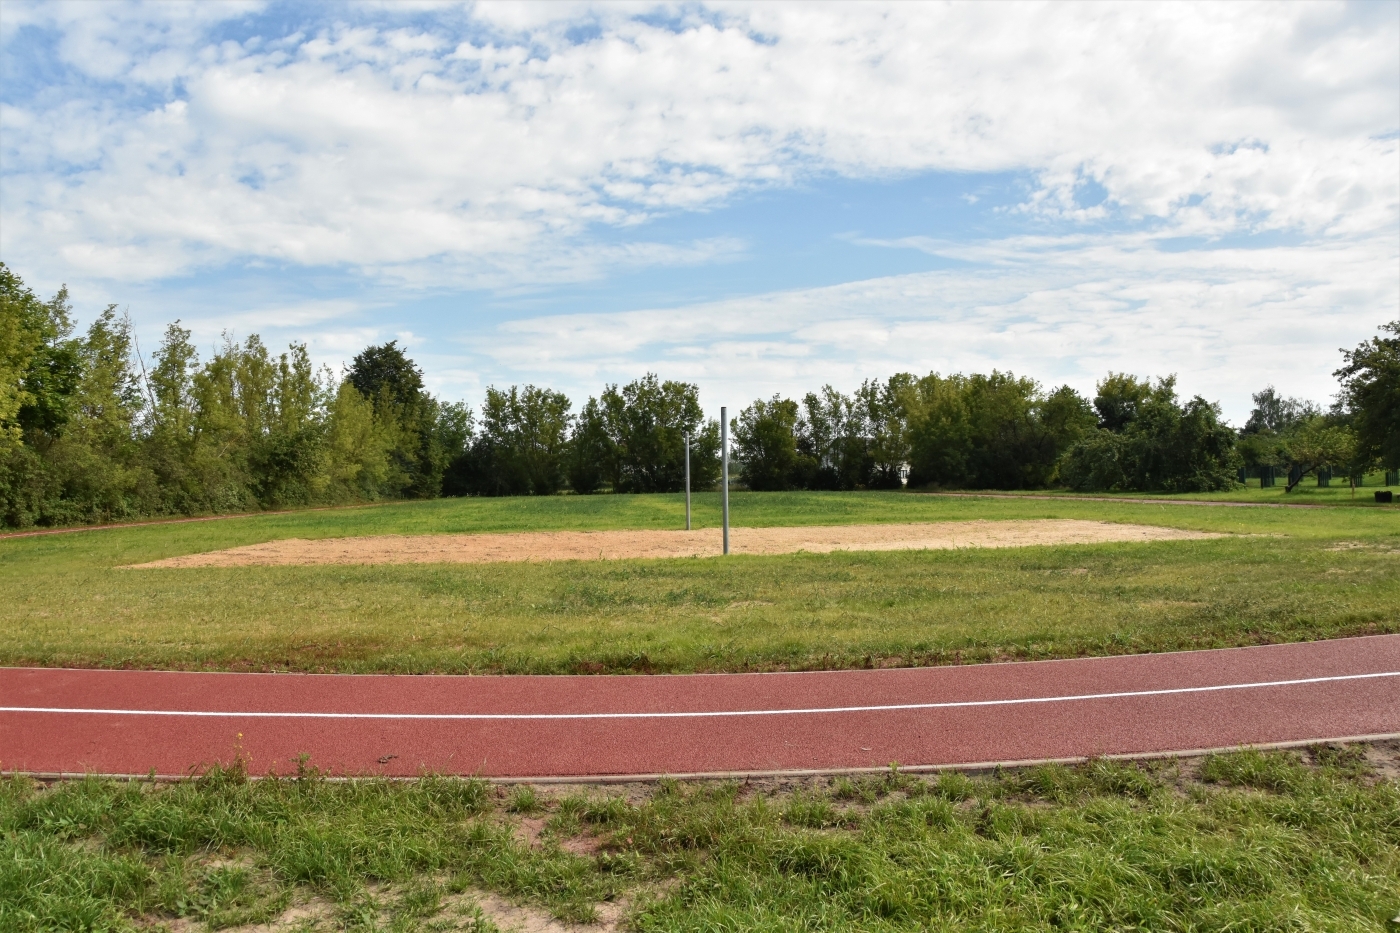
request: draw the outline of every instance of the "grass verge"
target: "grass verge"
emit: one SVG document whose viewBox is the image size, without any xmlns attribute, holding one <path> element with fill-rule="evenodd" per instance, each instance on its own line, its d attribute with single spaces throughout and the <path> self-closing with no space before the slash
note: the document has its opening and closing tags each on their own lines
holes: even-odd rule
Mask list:
<svg viewBox="0 0 1400 933">
<path fill-rule="evenodd" d="M 1366 507 L 1389 507 L 1375 501 L 1374 492 L 1388 488 L 1397 493 L 1400 489 L 1384 486 L 1384 473 L 1367 475 L 1364 486 L 1350 487 L 1346 478 L 1334 478 L 1328 486 L 1319 486 L 1311 475 L 1289 493 L 1281 477 L 1277 486 L 1261 488 L 1256 478 L 1251 480 L 1252 485 L 1216 492 L 1167 494 L 1146 492 L 1110 493 L 1094 492 L 1080 493 L 1062 489 L 1050 489 L 966 494 L 999 496 L 1010 495 L 1026 497 L 1105 498 L 1116 501 L 1127 501 L 1148 499 L 1178 502 L 1212 502 L 1249 504 Z"/>
<path fill-rule="evenodd" d="M 1400 632 L 1400 519 L 1386 509 L 1267 510 L 1178 508 L 1144 503 L 951 498 L 868 493 L 735 495 L 735 520 L 753 526 L 879 522 L 1073 518 L 1165 525 L 1233 535 L 1214 540 L 983 550 L 734 556 L 730 558 L 524 564 L 280 567 L 130 570 L 125 564 L 279 538 L 378 534 L 678 526 L 684 508 L 679 497 L 659 496 L 440 501 L 336 512 L 298 513 L 0 541 L 0 664 L 239 670 L 580 673 L 809 669 L 1126 653 Z M 697 525 L 714 525 L 718 508 L 713 496 L 697 501 Z"/>
<path fill-rule="evenodd" d="M 87 780 L 44 786 L 17 777 L 0 783 L 0 930 L 122 930 L 155 925 L 225 927 L 276 920 L 297 929 L 495 929 L 478 905 L 489 891 L 563 921 L 596 921 L 638 930 L 1016 930 L 1381 931 L 1400 908 L 1400 742 L 1291 752 L 1239 752 L 1183 762 L 1129 763 L 1094 761 L 1078 767 L 1045 766 L 978 777 L 949 772 L 929 779 L 897 772 L 859 779 L 637 786 L 622 789 L 496 787 L 470 780 L 328 782 L 312 771 L 293 778 L 250 781 L 236 769 L 173 785 Z"/>
</svg>

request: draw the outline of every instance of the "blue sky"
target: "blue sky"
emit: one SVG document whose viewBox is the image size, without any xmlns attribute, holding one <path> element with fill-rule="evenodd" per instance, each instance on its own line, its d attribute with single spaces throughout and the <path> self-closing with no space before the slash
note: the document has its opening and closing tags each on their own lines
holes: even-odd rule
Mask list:
<svg viewBox="0 0 1400 933">
<path fill-rule="evenodd" d="M 1338 353 L 1400 314 L 1400 4 L 851 4 L 43 3 L 5 2 L 0 21 L 0 257 L 44 293 L 68 283 L 83 321 L 110 301 L 130 309 L 145 348 L 177 317 L 211 348 L 223 332 L 307 343 L 316 359 L 337 368 L 366 343 L 401 339 L 441 395 L 476 403 L 485 385 L 536 382 L 584 397 L 648 371 L 699 383 L 706 408 L 906 372 L 1009 370 L 1088 391 L 1107 370 L 1178 376 L 1183 391 L 1216 400 L 1237 423 L 1264 384 L 1323 401 L 1331 394 Z"/>
</svg>

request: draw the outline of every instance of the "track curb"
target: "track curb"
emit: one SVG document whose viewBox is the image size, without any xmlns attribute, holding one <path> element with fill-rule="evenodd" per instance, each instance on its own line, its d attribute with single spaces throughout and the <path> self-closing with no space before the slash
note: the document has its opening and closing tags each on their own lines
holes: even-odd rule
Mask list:
<svg viewBox="0 0 1400 933">
<path fill-rule="evenodd" d="M 892 771 L 914 774 L 953 772 L 980 774 L 1004 769 L 1033 767 L 1053 764 L 1070 765 L 1099 760 L 1124 761 L 1146 761 L 1190 758 L 1249 750 L 1281 750 L 1326 744 L 1400 741 L 1400 732 L 1307 739 L 1166 751 L 908 766 L 893 763 L 885 767 L 744 771 L 565 776 L 513 776 L 441 775 L 431 772 L 416 776 L 352 775 L 320 775 L 319 780 L 342 783 L 360 781 L 412 782 L 435 777 L 447 777 L 458 780 L 480 780 L 493 785 L 531 784 L 536 785 L 617 785 L 637 783 L 654 783 L 664 780 L 689 781 L 717 781 L 771 779 L 775 780 L 848 775 L 883 774 Z M 25 777 L 42 781 L 71 781 L 91 777 L 122 781 L 141 781 L 172 784 L 198 780 L 202 774 L 173 775 L 88 772 L 36 772 L 0 769 L 0 777 Z M 249 775 L 248 780 L 297 780 L 294 775 Z"/>
</svg>

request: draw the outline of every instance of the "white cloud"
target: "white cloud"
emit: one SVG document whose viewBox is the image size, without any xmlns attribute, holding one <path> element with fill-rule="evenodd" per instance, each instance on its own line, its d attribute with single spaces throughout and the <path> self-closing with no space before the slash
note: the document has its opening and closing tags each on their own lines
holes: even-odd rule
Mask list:
<svg viewBox="0 0 1400 933">
<path fill-rule="evenodd" d="M 1157 376 L 1179 373 L 1181 391 L 1223 402 L 1226 414 L 1241 423 L 1248 413 L 1249 394 L 1272 382 L 1288 394 L 1326 401 L 1336 389 L 1330 372 L 1339 364 L 1337 349 L 1365 338 L 1400 305 L 1399 254 L 1394 243 L 1348 243 L 1329 248 L 1222 249 L 1181 254 L 1086 237 L 1071 243 L 1030 242 L 966 247 L 965 255 L 985 253 L 991 267 L 882 278 L 825 288 L 791 291 L 675 309 L 543 317 L 502 324 L 489 352 L 498 373 L 594 393 L 604 381 L 624 381 L 649 370 L 701 384 L 707 405 L 741 405 L 776 392 L 794 395 L 831 383 L 848 391 L 864 379 L 898 372 L 1011 370 L 1092 393 L 1095 382 L 1110 370 Z"/>
<path fill-rule="evenodd" d="M 26 42 L 25 26 L 53 31 L 58 56 L 77 76 L 3 107 L 3 251 L 9 261 L 43 274 L 149 280 L 249 258 L 364 269 L 398 281 L 500 286 L 597 275 L 602 263 L 688 261 L 644 244 L 607 252 L 586 241 L 591 225 L 627 227 L 660 213 L 706 208 L 745 190 L 830 171 L 857 176 L 929 171 L 1025 171 L 1039 181 L 1023 210 L 1071 221 L 1111 215 L 1149 221 L 1161 231 L 1210 235 L 1277 229 L 1314 237 L 1394 234 L 1400 203 L 1397 96 L 1400 17 L 1393 6 L 1318 4 L 814 4 L 690 7 L 487 4 L 438 10 L 433 26 L 404 5 L 321 8 L 328 20 L 308 33 L 237 43 L 219 39 L 221 24 L 258 13 L 258 4 L 7 4 L 4 42 Z M 1080 208 L 1075 195 L 1089 179 L 1105 189 L 1103 205 Z M 570 39 L 576 26 L 590 27 L 590 39 Z"/>
<path fill-rule="evenodd" d="M 523 291 L 647 268 L 714 264 L 751 255 L 745 233 L 658 235 L 649 221 L 717 208 L 753 190 L 832 177 L 885 178 L 921 173 L 1015 173 L 1030 185 L 1008 217 L 1023 235 L 977 242 L 852 235 L 866 247 L 915 249 L 956 262 L 954 270 L 768 294 L 673 310 L 535 317 L 488 329 L 464 319 L 455 332 L 413 338 L 435 390 L 474 398 L 490 381 L 551 382 L 577 396 L 648 370 L 697 381 L 713 405 L 905 371 L 1007 369 L 1088 389 L 1108 369 L 1181 374 L 1183 390 L 1221 399 L 1237 420 L 1250 392 L 1271 381 L 1290 394 L 1326 398 L 1338 346 L 1355 344 L 1400 305 L 1400 6 L 1393 4 L 798 4 L 378 3 L 266 7 L 258 3 L 4 3 L 0 54 L 49 56 L 33 76 L 9 67 L 0 110 L 0 255 L 40 289 L 66 280 L 108 300 L 167 284 L 182 298 L 199 295 L 201 270 L 307 268 L 336 281 L 336 294 L 285 302 L 261 296 L 240 314 L 222 293 L 188 323 L 208 340 L 225 328 L 306 339 L 317 357 L 333 363 L 405 330 L 396 301 L 435 290 Z M 1260 232 L 1285 245 L 1264 249 L 1218 248 Z M 1167 252 L 1175 237 L 1203 237 L 1213 248 Z"/>
</svg>

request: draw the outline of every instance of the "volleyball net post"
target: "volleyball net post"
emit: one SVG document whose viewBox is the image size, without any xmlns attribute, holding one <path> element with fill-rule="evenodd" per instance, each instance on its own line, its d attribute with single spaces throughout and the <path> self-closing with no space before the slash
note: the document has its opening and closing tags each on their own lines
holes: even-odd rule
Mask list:
<svg viewBox="0 0 1400 933">
<path fill-rule="evenodd" d="M 721 495 L 723 550 L 723 554 L 727 556 L 730 552 L 729 504 L 729 448 L 727 407 L 721 407 L 721 426 L 722 468 Z"/>
</svg>

